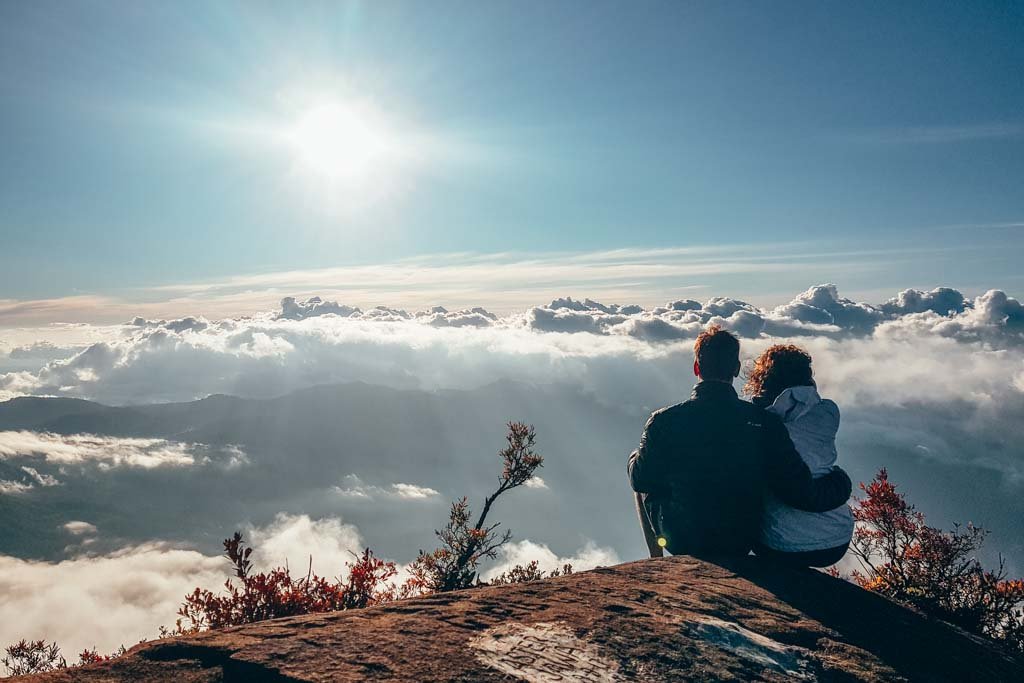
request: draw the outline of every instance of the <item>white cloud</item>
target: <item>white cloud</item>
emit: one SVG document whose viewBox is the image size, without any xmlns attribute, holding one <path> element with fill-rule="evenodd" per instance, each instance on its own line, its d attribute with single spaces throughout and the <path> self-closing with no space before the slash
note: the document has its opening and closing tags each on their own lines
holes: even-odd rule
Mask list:
<svg viewBox="0 0 1024 683">
<path fill-rule="evenodd" d="M 97 527 L 90 523 L 78 520 L 73 520 L 62 525 L 62 528 L 70 534 L 74 536 L 92 535 L 97 533 Z"/>
<path fill-rule="evenodd" d="M 22 345 L 12 344 L 9 339 L 0 339 L 0 374 L 11 372 L 28 371 L 36 370 L 45 363 L 70 357 L 82 350 L 82 345 L 71 345 L 59 346 L 51 340 L 32 340 L 29 344 Z"/>
<path fill-rule="evenodd" d="M 40 473 L 37 469 L 22 465 L 21 470 L 26 473 L 35 484 L 46 487 L 59 485 L 61 483 L 52 475 Z"/>
<path fill-rule="evenodd" d="M 684 381 L 693 338 L 711 322 L 723 325 L 744 337 L 746 350 L 758 348 L 771 339 L 794 339 L 832 356 L 828 364 L 860 368 L 898 366 L 897 374 L 933 387 L 953 376 L 977 384 L 949 360 L 964 354 L 985 359 L 986 367 L 971 359 L 967 363 L 989 378 L 993 368 L 1005 371 L 1024 346 L 1024 307 L 997 289 L 967 301 L 953 290 L 906 291 L 880 306 L 858 303 L 842 298 L 832 284 L 809 288 L 787 304 L 768 310 L 734 299 L 714 296 L 703 303 L 685 299 L 654 308 L 563 299 L 501 318 L 482 310 L 451 314 L 441 308 L 413 314 L 393 309 L 353 310 L 341 317 L 342 305 L 327 301 L 284 304 L 283 313 L 298 305 L 304 312 L 297 321 L 274 314 L 216 321 L 138 321 L 70 358 L 49 362 L 36 371 L 0 374 L 0 394 L 76 395 L 114 403 L 187 400 L 215 393 L 270 397 L 315 384 L 360 381 L 399 388 L 472 388 L 505 376 L 537 383 L 577 383 L 606 402 L 645 405 L 650 396 Z M 922 360 L 920 349 L 932 349 L 945 355 Z M 463 318 L 479 318 L 480 324 L 458 326 Z M 896 389 L 902 396 L 915 391 L 911 386 Z M 858 377 L 848 374 L 843 379 L 856 386 Z M 928 366 L 929 376 L 916 371 Z"/>
<path fill-rule="evenodd" d="M 547 489 L 549 488 L 546 482 L 542 478 L 538 476 L 534 476 L 529 479 L 524 483 L 527 488 L 540 489 Z"/>
<path fill-rule="evenodd" d="M 114 323 L 140 316 L 144 319 L 196 316 L 212 319 L 260 313 L 273 307 L 284 293 L 291 293 L 297 301 L 318 296 L 339 301 L 337 315 L 357 306 L 367 313 L 382 302 L 412 310 L 428 311 L 440 302 L 464 313 L 485 302 L 490 310 L 505 314 L 580 289 L 599 299 L 653 305 L 664 297 L 679 298 L 717 286 L 743 282 L 747 288 L 755 275 L 784 287 L 850 272 L 861 274 L 889 265 L 910 253 L 920 258 L 921 245 L 901 249 L 888 245 L 873 249 L 846 250 L 817 241 L 811 242 L 593 251 L 478 254 L 474 253 L 434 254 L 387 263 L 265 273 L 148 288 L 134 301 L 107 296 L 75 296 L 45 300 L 0 300 L 0 327 L 86 323 Z M 483 324 L 484 317 L 448 314 L 433 323 Z M 928 252 L 954 255 L 952 248 L 930 248 Z M 763 291 L 762 296 L 775 296 L 786 289 Z M 30 337 L 16 343 L 29 345 L 36 340 Z"/>
<path fill-rule="evenodd" d="M 35 487 L 31 484 L 18 481 L 4 480 L 0 480 L 0 495 L 10 495 L 23 493 Z"/>
<path fill-rule="evenodd" d="M 583 571 L 602 566 L 611 566 L 621 562 L 613 548 L 601 547 L 589 540 L 571 556 L 559 557 L 546 545 L 527 540 L 509 543 L 502 547 L 500 557 L 496 565 L 486 570 L 482 575 L 483 580 L 488 581 L 518 565 L 525 566 L 533 561 L 537 561 L 539 569 L 546 572 L 556 569 L 560 569 L 566 564 L 572 564 L 574 571 Z"/>
<path fill-rule="evenodd" d="M 294 515 L 280 512 L 268 526 L 260 528 L 251 528 L 246 536 L 255 549 L 253 559 L 259 568 L 268 569 L 287 564 L 293 571 L 305 573 L 311 561 L 313 570 L 320 575 L 330 577 L 343 577 L 347 575 L 346 563 L 350 563 L 367 546 L 357 528 L 337 518 L 312 519 L 307 515 Z"/>
<path fill-rule="evenodd" d="M 395 483 L 387 487 L 366 484 L 357 475 L 352 474 L 345 476 L 343 485 L 333 487 L 333 491 L 337 494 L 349 498 L 357 498 L 369 500 L 379 497 L 386 497 L 419 500 L 436 497 L 440 495 L 438 491 L 428 487 L 404 483 Z"/>
<path fill-rule="evenodd" d="M 928 311 L 941 315 L 959 314 L 964 311 L 966 302 L 964 296 L 957 290 L 944 287 L 940 287 L 927 292 L 911 289 L 903 291 L 880 307 L 885 312 L 891 314 L 898 314 L 921 313 Z"/>
<path fill-rule="evenodd" d="M 176 611 L 185 595 L 197 586 L 216 588 L 227 576 L 225 560 L 189 550 L 174 549 L 155 543 L 126 549 L 101 557 L 79 557 L 55 563 L 31 561 L 0 555 L 0 630 L 0 647 L 24 638 L 56 641 L 70 660 L 83 649 L 96 647 L 100 652 L 112 652 L 122 644 L 129 647 L 143 637 L 156 637 L 160 625 L 173 625 Z"/>
<path fill-rule="evenodd" d="M 439 492 L 431 488 L 402 483 L 392 484 L 391 488 L 398 497 L 410 499 L 423 499 L 438 496 Z"/>
<path fill-rule="evenodd" d="M 83 434 L 62 435 L 43 432 L 23 431 L 0 431 L 0 459 L 31 455 L 43 457 L 48 464 L 67 465 L 95 464 L 102 468 L 119 467 L 132 467 L 145 469 L 189 466 L 209 460 L 208 449 L 205 445 L 150 438 L 123 438 Z M 226 466 L 237 466 L 245 461 L 245 454 L 236 446 L 229 446 L 223 449 Z M 31 467 L 22 467 L 37 484 L 49 486 L 59 483 L 52 476 L 41 474 Z"/>
<path fill-rule="evenodd" d="M 857 303 L 840 296 L 835 285 L 827 284 L 813 287 L 799 295 L 786 305 L 777 308 L 772 312 L 775 318 L 816 325 L 834 326 L 840 329 L 862 334 L 870 332 L 885 316 L 881 310 L 867 304 Z"/>
<path fill-rule="evenodd" d="M 78 556 L 58 562 L 41 562 L 0 555 L 0 648 L 23 638 L 55 640 L 70 659 L 83 649 L 96 647 L 100 652 L 111 652 L 123 644 L 129 647 L 141 639 L 157 637 L 160 625 L 172 626 L 184 596 L 197 587 L 218 591 L 230 574 L 230 564 L 221 556 L 209 556 L 193 550 L 174 548 L 162 543 L 149 543 L 99 556 Z M 288 564 L 294 572 L 304 574 L 312 554 L 314 571 L 329 577 L 346 575 L 345 564 L 365 547 L 357 528 L 336 518 L 314 520 L 307 516 L 281 513 L 266 527 L 249 529 L 246 537 L 255 549 L 253 559 L 260 570 Z M 95 525 L 74 520 L 63 527 L 75 537 L 96 534 Z"/>
<path fill-rule="evenodd" d="M 0 480 L 0 494 L 18 494 L 26 492 L 33 489 L 37 486 L 45 487 L 58 486 L 61 482 L 51 475 L 39 472 L 35 467 L 23 466 L 20 469 L 22 473 L 22 480 Z"/>
</svg>

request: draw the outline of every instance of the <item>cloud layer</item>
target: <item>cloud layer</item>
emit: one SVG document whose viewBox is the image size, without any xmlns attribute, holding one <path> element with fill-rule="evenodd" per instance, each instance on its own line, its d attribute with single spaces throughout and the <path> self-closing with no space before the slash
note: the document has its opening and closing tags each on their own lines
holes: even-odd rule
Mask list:
<svg viewBox="0 0 1024 683">
<path fill-rule="evenodd" d="M 925 415 L 936 415 L 957 404 L 961 429 L 978 435 L 991 428 L 1003 434 L 1016 433 L 1003 417 L 1021 404 L 1024 386 L 1024 306 L 998 289 L 968 300 L 954 289 L 906 290 L 877 305 L 842 298 L 833 285 L 819 285 L 770 310 L 734 299 L 678 300 L 653 309 L 565 298 L 503 318 L 483 310 L 449 311 L 440 308 L 413 313 L 384 307 L 364 311 L 332 301 L 284 299 L 280 310 L 257 317 L 211 321 L 195 317 L 163 322 L 137 319 L 119 329 L 119 338 L 91 344 L 72 357 L 45 362 L 38 370 L 0 374 L 0 393 L 76 396 L 114 403 L 184 400 L 220 393 L 267 398 L 312 385 L 357 381 L 401 389 L 472 389 L 504 377 L 532 383 L 574 386 L 607 406 L 640 414 L 677 400 L 685 392 L 693 338 L 709 324 L 721 324 L 743 337 L 746 360 L 776 340 L 792 339 L 813 353 L 818 384 L 846 410 L 860 406 L 866 411 L 917 404 Z M 198 446 L 157 440 L 122 440 L 115 444 L 85 435 L 63 437 L 25 432 L 0 432 L 0 454 L 37 452 L 53 463 L 91 460 L 103 466 L 182 466 L 196 461 Z M 369 487 L 357 480 L 337 486 L 340 496 L 425 498 L 434 493 L 396 482 L 389 488 Z M 983 455 L 968 452 L 951 455 L 961 462 L 975 461 L 1016 476 L 1021 467 L 1017 451 L 1001 449 Z M 41 483 L 25 473 L 5 479 L 3 494 L 18 493 Z"/>
<path fill-rule="evenodd" d="M 183 597 L 197 586 L 217 591 L 230 574 L 227 559 L 156 542 L 126 548 L 104 555 L 78 555 L 60 562 L 36 562 L 0 555 L 0 643 L 0 647 L 23 638 L 43 638 L 58 642 L 69 659 L 84 649 L 96 647 L 100 652 L 112 652 L 122 644 L 129 647 L 140 639 L 157 637 L 160 626 L 172 626 Z M 258 568 L 266 569 L 287 564 L 304 572 L 312 552 L 314 570 L 330 577 L 345 575 L 345 564 L 365 546 L 357 529 L 337 518 L 312 519 L 305 515 L 280 514 L 266 527 L 248 529 L 246 536 L 258 550 L 253 557 Z M 96 526 L 76 519 L 63 525 L 68 534 L 79 537 L 97 534 Z"/>
<path fill-rule="evenodd" d="M 636 440 L 648 411 L 682 400 L 689 391 L 693 338 L 710 323 L 721 324 L 742 336 L 745 362 L 779 339 L 801 344 L 811 352 L 820 390 L 841 405 L 840 460 L 861 481 L 884 465 L 937 524 L 971 520 L 994 529 L 990 550 L 1006 552 L 1013 572 L 1024 566 L 1024 550 L 1018 531 L 1024 488 L 1024 307 L 999 289 L 970 298 L 953 289 L 906 290 L 875 304 L 849 300 L 833 286 L 820 284 L 777 306 L 763 307 L 731 298 L 678 299 L 656 307 L 563 298 L 503 316 L 484 310 L 362 308 L 324 299 L 285 298 L 278 310 L 243 318 L 136 319 L 123 325 L 74 330 L 85 342 L 72 349 L 62 328 L 54 337 L 8 345 L 19 364 L 0 376 L 0 396 L 43 395 L 92 398 L 114 405 L 186 400 L 222 393 L 265 399 L 308 387 L 353 382 L 390 388 L 386 394 L 364 385 L 321 394 L 343 402 L 349 419 L 324 441 L 301 441 L 333 418 L 334 403 L 319 413 L 316 394 L 291 412 L 265 400 L 268 435 L 283 425 L 296 429 L 284 440 L 237 449 L 169 438 L 116 437 L 17 430 L 0 431 L 0 496 L 10 503 L 74 500 L 64 519 L 49 524 L 57 539 L 38 556 L 69 558 L 59 563 L 0 557 L 0 593 L 18 597 L 0 607 L 0 625 L 12 614 L 33 614 L 32 628 L 0 633 L 0 641 L 24 636 L 58 638 L 69 648 L 96 646 L 106 651 L 169 622 L 185 589 L 222 582 L 225 566 L 209 545 L 227 525 L 248 530 L 264 562 L 306 567 L 311 553 L 316 571 L 333 576 L 367 543 L 406 563 L 443 521 L 446 500 L 468 492 L 474 502 L 493 478 L 493 463 L 479 457 L 495 451 L 501 419 L 526 417 L 537 425 L 547 462 L 542 476 L 502 501 L 498 516 L 518 537 L 484 576 L 536 559 L 546 571 L 568 562 L 580 569 L 636 557 L 640 551 L 621 461 Z M 161 507 L 139 517 L 156 540 L 141 544 L 116 495 L 132 491 Z M 202 491 L 190 513 L 202 524 L 179 511 L 183 491 Z M 86 621 L 109 611 L 111 624 L 92 635 Z M 190 439 L 213 444 L 223 422 Z M 31 526 L 25 521 L 21 540 L 10 548 L 32 548 Z M 398 403 L 397 392 L 409 412 L 386 414 Z M 72 604 L 65 624 L 62 602 Z M 112 500 L 93 501 L 96 490 Z"/>
<path fill-rule="evenodd" d="M 95 463 L 104 467 L 116 467 L 121 466 L 145 468 L 185 466 L 194 465 L 198 445 L 154 439 L 101 437 L 84 434 L 62 435 L 29 431 L 2 431 L 0 435 L 0 458 L 8 458 L 21 455 L 40 455 L 46 462 L 59 465 L 74 465 L 86 463 Z"/>
<path fill-rule="evenodd" d="M 942 443 L 925 444 L 927 429 L 914 438 L 929 450 L 916 449 L 926 457 L 976 465 L 1013 478 L 1022 477 L 1021 452 L 1006 443 L 1020 431 L 1012 414 L 1024 405 L 1024 306 L 998 289 L 970 299 L 953 289 L 906 290 L 877 305 L 845 299 L 833 285 L 818 285 L 769 310 L 727 297 L 676 300 L 655 308 L 564 298 L 504 317 L 481 310 L 448 311 L 438 308 L 411 313 L 389 307 L 364 310 L 332 301 L 284 299 L 278 311 L 253 317 L 212 321 L 194 317 L 170 321 L 135 320 L 117 329 L 114 338 L 90 344 L 69 358 L 46 361 L 36 370 L 0 374 L 0 393 L 86 397 L 116 404 L 187 400 L 218 393 L 268 398 L 309 386 L 356 381 L 399 389 L 473 389 L 501 379 L 570 387 L 604 405 L 637 416 L 680 399 L 688 391 L 692 338 L 709 324 L 721 324 L 741 335 L 746 362 L 775 340 L 794 340 L 812 352 L 818 386 L 842 406 L 847 416 L 874 421 L 893 409 L 910 410 L 937 433 L 948 435 Z M 0 459 L 14 453 L 36 453 L 55 464 L 88 460 L 101 466 L 164 467 L 189 465 L 202 457 L 199 446 L 160 440 L 107 440 L 82 434 L 65 437 L 27 432 L 0 432 Z M 393 472 L 389 485 L 378 479 L 372 487 L 355 478 L 335 485 L 338 497 L 384 500 L 437 498 L 434 489 L 409 484 Z M 3 478 L 2 495 L 20 494 L 44 483 L 23 469 Z M 986 449 L 970 448 L 969 439 L 994 437 L 999 443 Z M 23 461 L 39 473 L 60 480 L 60 475 Z M 903 433 L 905 425 L 896 425 L 885 434 Z M 950 418 L 956 422 L 957 438 L 950 431 Z"/>
<path fill-rule="evenodd" d="M 105 555 L 79 555 L 60 562 L 36 562 L 0 555 L 0 647 L 23 638 L 42 638 L 59 643 L 68 658 L 87 648 L 110 653 L 122 645 L 129 647 L 140 639 L 157 637 L 160 626 L 172 626 L 183 597 L 197 586 L 217 591 L 231 574 L 227 560 L 155 542 L 121 549 Z M 347 566 L 366 545 L 357 527 L 333 517 L 313 519 L 308 516 L 281 513 L 267 526 L 246 529 L 246 537 L 257 550 L 252 559 L 260 571 L 287 564 L 294 572 L 304 574 L 311 561 L 313 571 L 328 577 L 345 579 Z M 526 540 L 505 546 L 500 562 L 486 573 L 489 578 L 515 565 L 537 560 L 544 571 L 569 563 L 578 571 L 620 561 L 614 551 L 589 542 L 571 557 L 559 557 L 546 546 Z M 90 536 L 97 533 L 96 527 L 85 521 L 70 521 L 63 526 L 71 536 Z"/>
<path fill-rule="evenodd" d="M 630 364 L 629 374 L 641 381 L 663 361 L 679 362 L 689 351 L 689 342 L 709 324 L 721 324 L 749 341 L 750 350 L 770 339 L 796 339 L 823 349 L 858 350 L 841 354 L 855 361 L 884 349 L 896 354 L 922 344 L 936 349 L 946 340 L 962 347 L 947 350 L 956 357 L 964 350 L 981 353 L 986 368 L 999 367 L 1013 381 L 1024 381 L 1021 368 L 1013 367 L 1024 344 L 1024 306 L 998 289 L 969 300 L 948 287 L 927 291 L 907 290 L 878 305 L 854 302 L 841 296 L 833 285 L 819 285 L 770 310 L 735 299 L 679 300 L 651 309 L 567 298 L 502 317 L 481 309 L 453 311 L 437 308 L 413 313 L 391 308 L 362 309 L 316 298 L 300 301 L 285 297 L 280 311 L 255 317 L 214 321 L 191 317 L 169 321 L 136 320 L 118 329 L 115 338 L 90 344 L 71 357 L 43 362 L 38 369 L 0 373 L 0 398 L 31 394 L 84 397 L 117 404 L 196 399 L 214 393 L 272 397 L 303 386 L 355 380 L 396 387 L 459 388 L 478 386 L 499 377 L 521 377 L 530 381 L 577 380 L 604 396 L 611 365 Z M 934 364 L 915 354 L 900 366 L 903 377 L 933 385 L 944 376 L 957 376 L 963 373 L 952 363 L 936 377 Z M 927 368 L 927 376 L 918 377 L 913 368 Z"/>
<path fill-rule="evenodd" d="M 207 556 L 195 551 L 170 548 L 160 543 L 152 543 L 101 556 L 81 556 L 55 563 L 31 561 L 0 555 L 0 622 L 0 646 L 5 646 L 22 638 L 56 640 L 69 660 L 78 652 L 95 647 L 102 652 L 112 652 L 121 645 L 130 647 L 140 639 L 156 637 L 160 625 L 173 626 L 176 611 L 184 596 L 197 586 L 215 588 L 227 577 L 226 560 Z"/>
</svg>

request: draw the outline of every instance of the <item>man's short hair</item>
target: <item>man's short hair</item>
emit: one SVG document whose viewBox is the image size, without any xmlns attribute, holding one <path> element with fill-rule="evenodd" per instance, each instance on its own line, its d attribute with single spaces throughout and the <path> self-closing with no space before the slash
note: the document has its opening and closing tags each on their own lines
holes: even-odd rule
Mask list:
<svg viewBox="0 0 1024 683">
<path fill-rule="evenodd" d="M 738 338 L 728 331 L 717 325 L 711 325 L 697 337 L 694 348 L 696 362 L 699 367 L 701 378 L 707 380 L 731 381 L 735 377 L 739 362 L 739 356 L 740 344 Z"/>
</svg>

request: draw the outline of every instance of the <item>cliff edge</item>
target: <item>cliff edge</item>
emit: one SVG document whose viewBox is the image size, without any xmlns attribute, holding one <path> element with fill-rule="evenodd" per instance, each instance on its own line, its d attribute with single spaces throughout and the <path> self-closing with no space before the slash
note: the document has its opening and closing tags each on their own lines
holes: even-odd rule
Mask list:
<svg viewBox="0 0 1024 683">
<path fill-rule="evenodd" d="M 942 622 L 931 620 L 879 596 L 819 572 L 779 569 L 750 558 L 720 565 L 684 556 L 634 562 L 537 582 L 434 595 L 363 610 L 296 617 L 142 644 L 112 662 L 23 679 L 55 682 L 173 681 L 180 683 L 224 681 L 528 681 L 532 682 L 699 681 L 1024 681 L 1024 661 Z"/>
</svg>

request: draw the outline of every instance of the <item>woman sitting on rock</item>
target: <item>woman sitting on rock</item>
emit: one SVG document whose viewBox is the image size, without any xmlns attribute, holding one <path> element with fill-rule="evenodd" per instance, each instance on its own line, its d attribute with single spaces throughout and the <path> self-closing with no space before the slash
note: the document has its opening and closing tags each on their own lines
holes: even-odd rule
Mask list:
<svg viewBox="0 0 1024 683">
<path fill-rule="evenodd" d="M 764 351 L 756 361 L 743 390 L 755 404 L 779 416 L 783 421 L 797 450 L 815 478 L 828 474 L 836 464 L 838 455 L 835 440 L 840 420 L 839 409 L 833 401 L 820 397 L 813 379 L 811 355 L 795 345 L 775 345 Z M 803 511 L 787 505 L 769 492 L 765 500 L 760 540 L 755 549 L 758 555 L 792 566 L 826 567 L 835 564 L 843 557 L 851 540 L 854 524 L 850 508 L 845 504 L 830 511 L 818 513 Z"/>
</svg>

